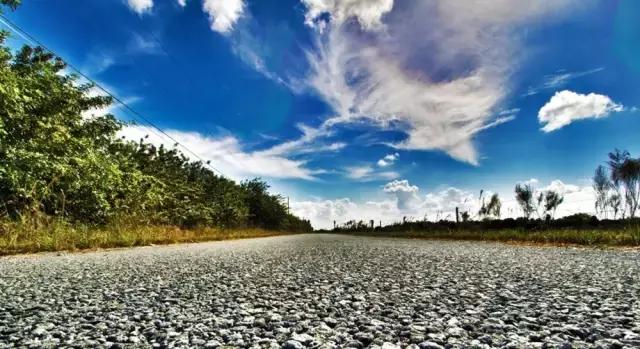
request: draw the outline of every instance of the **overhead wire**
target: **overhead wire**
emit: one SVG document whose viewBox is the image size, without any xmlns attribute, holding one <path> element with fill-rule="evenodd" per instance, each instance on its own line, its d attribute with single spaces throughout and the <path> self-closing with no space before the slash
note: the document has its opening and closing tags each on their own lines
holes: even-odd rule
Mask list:
<svg viewBox="0 0 640 349">
<path fill-rule="evenodd" d="M 222 177 L 227 178 L 223 172 L 210 164 L 210 161 L 204 159 L 198 154 L 176 139 L 154 123 L 148 118 L 133 108 L 120 98 L 69 62 L 56 52 L 47 46 L 24 29 L 22 28 L 3 14 L 0 13 L 0 21 L 12 31 L 33 45 L 37 45 L 49 53 L 63 60 L 66 65 L 80 76 L 92 84 L 119 104 L 136 119 L 144 123 L 153 130 L 155 134 L 161 138 L 165 137 L 174 143 L 174 145 L 179 146 L 197 159 L 205 166 L 221 175 Z M 165 47 L 161 47 L 164 52 L 166 52 Z M 170 58 L 172 57 L 167 53 Z M 156 130 L 159 134 L 155 132 Z"/>
</svg>

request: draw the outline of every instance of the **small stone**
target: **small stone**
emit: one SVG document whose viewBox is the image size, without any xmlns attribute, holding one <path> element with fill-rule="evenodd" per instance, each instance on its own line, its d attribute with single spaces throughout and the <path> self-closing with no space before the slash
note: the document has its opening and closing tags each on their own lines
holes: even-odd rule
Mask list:
<svg viewBox="0 0 640 349">
<path fill-rule="evenodd" d="M 288 340 L 283 344 L 282 349 L 300 349 L 304 348 L 303 344 L 295 340 Z"/>
<path fill-rule="evenodd" d="M 421 348 L 419 349 L 444 349 L 444 347 L 434 342 L 428 341 L 426 341 L 419 344 L 417 345 Z"/>
</svg>

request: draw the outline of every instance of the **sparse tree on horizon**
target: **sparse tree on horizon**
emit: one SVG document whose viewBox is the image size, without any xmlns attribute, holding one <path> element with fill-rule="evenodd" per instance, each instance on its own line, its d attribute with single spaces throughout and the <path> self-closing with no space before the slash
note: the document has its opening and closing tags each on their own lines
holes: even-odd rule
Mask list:
<svg viewBox="0 0 640 349">
<path fill-rule="evenodd" d="M 600 164 L 596 169 L 593 179 L 593 187 L 596 193 L 595 209 L 596 213 L 605 218 L 607 217 L 607 207 L 609 204 L 610 197 L 609 194 L 612 188 L 612 184 L 610 180 L 606 168 Z"/>
<path fill-rule="evenodd" d="M 554 219 L 557 208 L 563 203 L 564 197 L 558 193 L 551 190 L 549 190 L 544 193 L 544 206 L 545 214 L 548 215 L 552 219 Z"/>
<path fill-rule="evenodd" d="M 533 187 L 529 184 L 517 184 L 515 188 L 516 199 L 523 212 L 525 218 L 529 219 L 535 210 L 534 204 L 533 199 L 534 201 L 534 192 Z"/>
<path fill-rule="evenodd" d="M 492 194 L 491 198 L 490 198 L 488 203 L 485 202 L 483 195 L 484 191 L 482 189 L 480 193 L 481 206 L 478 215 L 481 217 L 488 218 L 489 216 L 493 216 L 498 219 L 500 218 L 501 214 L 501 202 L 497 193 Z"/>
<path fill-rule="evenodd" d="M 631 158 L 630 153 L 615 148 L 614 152 L 609 153 L 609 159 L 608 164 L 611 171 L 611 180 L 618 193 L 620 193 L 620 188 L 624 188 L 624 202 L 630 218 L 634 217 L 637 210 L 640 199 L 640 159 Z"/>
</svg>

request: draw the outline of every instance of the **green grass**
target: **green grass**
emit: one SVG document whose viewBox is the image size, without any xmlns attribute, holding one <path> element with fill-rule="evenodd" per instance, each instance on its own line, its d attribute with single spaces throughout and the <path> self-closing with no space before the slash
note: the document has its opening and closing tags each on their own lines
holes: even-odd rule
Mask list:
<svg viewBox="0 0 640 349">
<path fill-rule="evenodd" d="M 452 231 L 432 231 L 428 232 L 412 231 L 385 232 L 381 231 L 357 232 L 343 232 L 344 234 L 374 236 L 428 239 L 466 240 L 473 241 L 483 241 L 559 245 L 607 246 L 634 247 L 640 246 L 640 227 L 635 226 L 620 230 L 590 230 L 566 229 L 535 231 L 513 230 L 493 230 L 480 232 L 451 230 Z"/>
<path fill-rule="evenodd" d="M 284 235 L 288 233 L 270 231 L 258 229 L 228 229 L 206 228 L 183 229 L 173 226 L 144 225 L 129 223 L 113 224 L 101 227 L 82 225 L 73 225 L 61 220 L 56 219 L 49 221 L 32 221 L 28 220 L 8 221 L 0 221 L 0 255 L 54 251 L 73 251 L 106 248 L 142 246 L 157 244 L 168 244 L 236 239 Z"/>
</svg>

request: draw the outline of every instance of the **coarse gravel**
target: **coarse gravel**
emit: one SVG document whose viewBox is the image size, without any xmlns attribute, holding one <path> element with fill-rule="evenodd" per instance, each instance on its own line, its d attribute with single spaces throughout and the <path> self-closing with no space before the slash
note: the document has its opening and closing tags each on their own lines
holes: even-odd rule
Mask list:
<svg viewBox="0 0 640 349">
<path fill-rule="evenodd" d="M 0 348 L 26 347 L 195 348 L 235 347 L 268 348 L 400 348 L 423 349 L 458 348 L 640 348 L 640 254 L 636 251 L 529 247 L 477 242 L 453 242 L 311 234 L 247 240 L 139 248 L 85 253 L 43 254 L 0 258 Z"/>
</svg>

